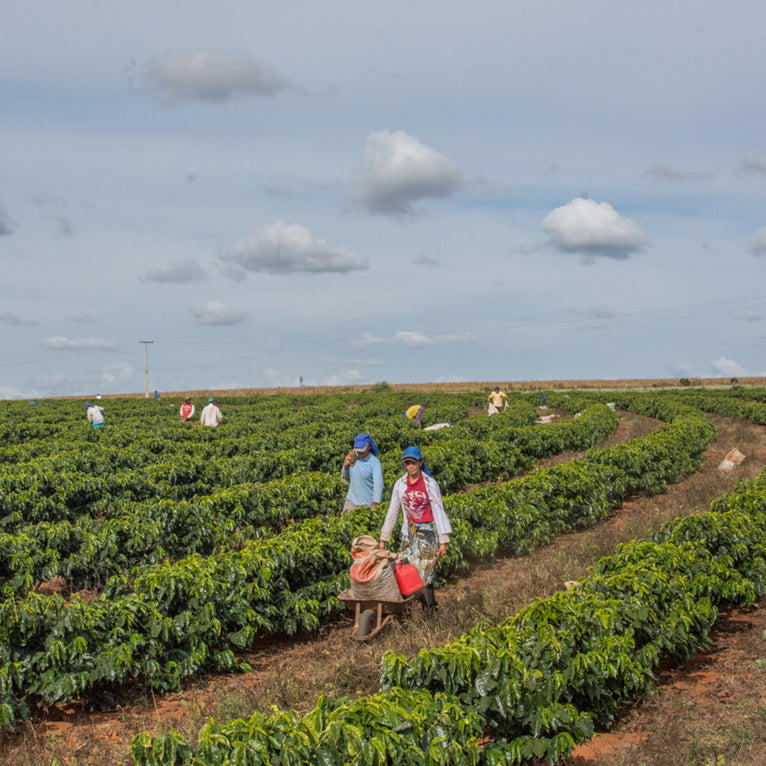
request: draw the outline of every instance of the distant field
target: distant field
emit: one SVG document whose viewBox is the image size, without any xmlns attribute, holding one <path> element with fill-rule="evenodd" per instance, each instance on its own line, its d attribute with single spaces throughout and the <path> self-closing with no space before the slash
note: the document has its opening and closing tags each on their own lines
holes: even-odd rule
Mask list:
<svg viewBox="0 0 766 766">
<path fill-rule="evenodd" d="M 356 393 L 367 390 L 385 390 L 417 393 L 487 391 L 497 385 L 506 391 L 522 392 L 552 390 L 618 390 L 631 389 L 646 390 L 668 388 L 701 387 L 730 387 L 733 381 L 742 386 L 766 386 L 766 377 L 728 378 L 708 378 L 593 380 L 510 381 L 504 380 L 439 383 L 415 383 L 393 384 L 383 381 L 373 384 L 317 387 L 311 386 L 216 390 L 159 391 L 163 397 L 196 396 L 238 396 L 284 394 L 294 395 L 301 394 Z M 115 395 L 121 397 L 144 397 L 142 392 Z"/>
</svg>

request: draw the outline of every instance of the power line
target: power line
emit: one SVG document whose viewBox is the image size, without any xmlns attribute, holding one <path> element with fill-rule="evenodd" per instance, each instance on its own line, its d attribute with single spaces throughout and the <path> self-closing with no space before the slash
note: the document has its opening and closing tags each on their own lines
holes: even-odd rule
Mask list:
<svg viewBox="0 0 766 766">
<path fill-rule="evenodd" d="M 466 333 L 480 334 L 572 324 L 597 321 L 612 321 L 626 318 L 657 315 L 680 311 L 704 309 L 741 303 L 754 300 L 763 300 L 763 296 L 751 296 L 753 297 L 731 299 L 679 306 L 646 309 L 609 314 L 602 316 L 584 316 L 553 320 L 535 321 L 520 321 L 512 324 L 470 329 L 440 329 L 435 334 L 427 330 L 420 330 L 426 334 L 433 334 L 439 336 Z M 275 340 L 282 345 L 305 343 L 347 343 L 362 338 L 336 337 L 325 336 L 320 338 L 295 338 L 291 339 L 257 338 L 251 339 L 250 343 L 267 343 Z M 170 344 L 196 344 L 213 343 L 217 345 L 223 343 L 242 345 L 242 340 L 214 340 L 206 341 L 198 340 L 164 340 L 160 342 Z"/>
</svg>

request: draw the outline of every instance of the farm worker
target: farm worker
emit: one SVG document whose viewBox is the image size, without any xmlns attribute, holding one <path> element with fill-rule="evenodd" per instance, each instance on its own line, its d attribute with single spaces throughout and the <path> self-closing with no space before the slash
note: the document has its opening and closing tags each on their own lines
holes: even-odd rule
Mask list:
<svg viewBox="0 0 766 766">
<path fill-rule="evenodd" d="M 341 481 L 349 487 L 343 508 L 343 512 L 355 510 L 359 506 L 375 508 L 381 503 L 383 488 L 383 476 L 381 464 L 378 456 L 378 448 L 369 434 L 361 433 L 356 435 L 352 449 L 345 457 L 343 466 L 341 470 Z"/>
<path fill-rule="evenodd" d="M 409 407 L 403 414 L 406 418 L 413 419 L 417 422 L 418 426 L 422 428 L 422 418 L 425 407 L 421 405 L 416 404 Z"/>
<path fill-rule="evenodd" d="M 493 391 L 489 393 L 488 400 L 489 403 L 488 408 L 488 415 L 496 414 L 502 409 L 504 402 L 507 406 L 507 394 L 500 390 L 499 386 L 496 386 Z"/>
<path fill-rule="evenodd" d="M 183 404 L 181 405 L 180 412 L 181 422 L 187 422 L 191 420 L 194 415 L 195 411 L 195 407 L 192 402 L 190 397 L 186 397 Z"/>
<path fill-rule="evenodd" d="M 222 421 L 222 415 L 220 410 L 214 403 L 213 397 L 208 398 L 208 404 L 202 409 L 200 420 L 202 426 L 206 426 L 217 427 Z"/>
<path fill-rule="evenodd" d="M 406 472 L 393 486 L 391 499 L 381 532 L 379 547 L 384 550 L 390 539 L 400 511 L 403 511 L 402 536 L 402 552 L 417 569 L 425 586 L 421 597 L 425 608 L 430 612 L 437 606 L 433 587 L 438 559 L 446 554 L 452 527 L 444 509 L 440 487 L 432 477 L 419 449 L 411 446 L 403 451 L 402 460 Z"/>
<path fill-rule="evenodd" d="M 95 428 L 102 427 L 105 421 L 104 416 L 104 408 L 98 405 L 93 405 L 87 401 L 85 404 L 87 421 Z"/>
</svg>

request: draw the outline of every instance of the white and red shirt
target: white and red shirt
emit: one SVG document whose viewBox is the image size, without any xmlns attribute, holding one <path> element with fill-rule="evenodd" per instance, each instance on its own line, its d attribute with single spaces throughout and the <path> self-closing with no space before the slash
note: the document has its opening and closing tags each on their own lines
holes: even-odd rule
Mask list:
<svg viewBox="0 0 766 766">
<path fill-rule="evenodd" d="M 409 529 L 408 513 L 404 509 L 404 494 L 407 490 L 409 485 L 409 475 L 405 474 L 396 481 L 393 487 L 389 506 L 380 535 L 381 542 L 387 543 L 390 539 L 400 510 L 403 510 L 402 535 L 406 540 Z M 445 512 L 441 493 L 438 483 L 431 477 L 421 472 L 421 478 L 423 482 L 429 503 L 435 529 L 440 543 L 448 543 L 452 530 L 450 522 Z"/>
<path fill-rule="evenodd" d="M 427 490 L 423 473 L 421 473 L 418 480 L 413 483 L 408 481 L 402 497 L 402 508 L 406 514 L 407 520 L 411 523 L 418 523 L 433 522 L 434 519 L 430 501 Z"/>
</svg>

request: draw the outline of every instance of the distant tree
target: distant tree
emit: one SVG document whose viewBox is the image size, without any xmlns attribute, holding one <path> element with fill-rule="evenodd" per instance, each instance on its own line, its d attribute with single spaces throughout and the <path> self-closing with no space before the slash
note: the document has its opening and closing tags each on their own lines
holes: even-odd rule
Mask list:
<svg viewBox="0 0 766 766">
<path fill-rule="evenodd" d="M 740 380 L 736 377 L 732 377 L 730 380 L 732 386 L 734 387 L 738 385 L 739 381 Z"/>
<path fill-rule="evenodd" d="M 685 377 L 680 379 L 679 384 L 682 386 L 687 387 L 691 385 L 691 381 L 687 378 Z"/>
</svg>

